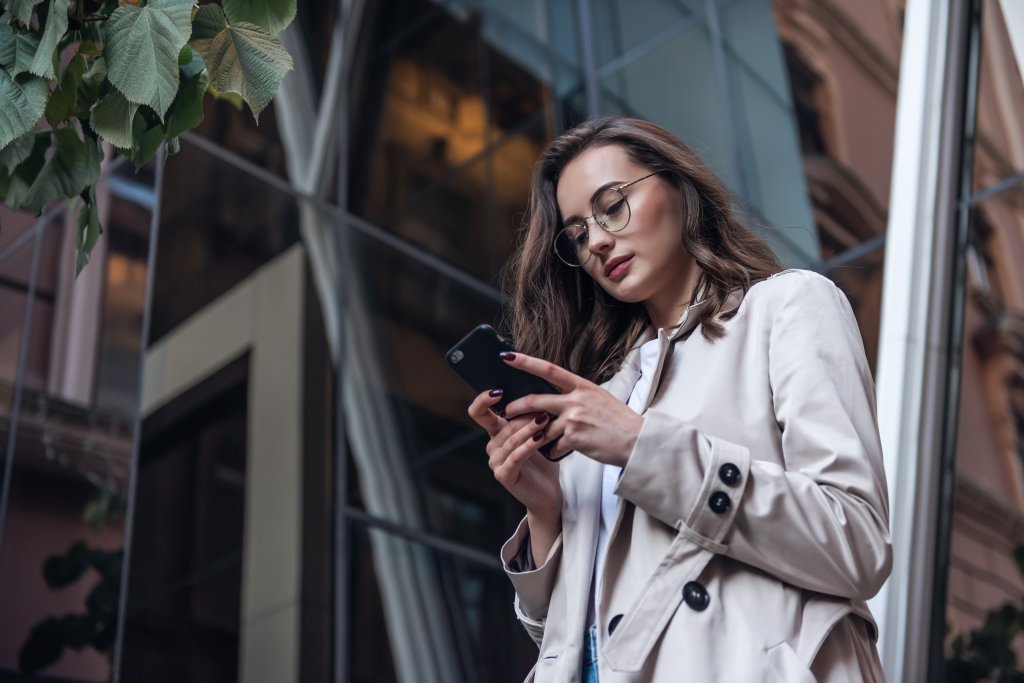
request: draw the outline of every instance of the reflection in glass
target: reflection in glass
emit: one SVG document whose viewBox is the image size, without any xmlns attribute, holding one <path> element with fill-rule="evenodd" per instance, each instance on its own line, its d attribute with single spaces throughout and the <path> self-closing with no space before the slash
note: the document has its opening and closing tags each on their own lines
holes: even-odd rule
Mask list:
<svg viewBox="0 0 1024 683">
<path fill-rule="evenodd" d="M 247 427 L 247 358 L 243 358 L 147 418 L 139 465 L 122 670 L 123 679 L 159 683 L 233 681 L 238 679 Z"/>
<path fill-rule="evenodd" d="M 445 364 L 443 353 L 480 322 L 495 322 L 498 300 L 469 290 L 426 265 L 352 233 L 343 251 L 351 261 L 344 271 L 353 274 L 348 286 L 350 297 L 343 307 L 348 362 L 342 372 L 347 431 L 362 506 L 372 514 L 494 552 L 501 538 L 513 528 L 522 510 L 496 481 L 486 464 L 485 435 L 465 414 L 474 393 Z"/>
<path fill-rule="evenodd" d="M 168 159 L 165 173 L 154 286 L 151 343 L 158 340 L 174 327 L 238 283 L 298 240 L 298 214 L 294 200 L 289 194 L 266 185 L 184 141 L 180 153 Z"/>
<path fill-rule="evenodd" d="M 536 649 L 510 611 L 514 592 L 497 563 L 489 568 L 459 557 L 441 553 L 379 530 L 352 524 L 351 572 L 353 604 L 351 615 L 350 675 L 353 683 L 509 683 L 522 681 L 536 657 Z"/>
</svg>

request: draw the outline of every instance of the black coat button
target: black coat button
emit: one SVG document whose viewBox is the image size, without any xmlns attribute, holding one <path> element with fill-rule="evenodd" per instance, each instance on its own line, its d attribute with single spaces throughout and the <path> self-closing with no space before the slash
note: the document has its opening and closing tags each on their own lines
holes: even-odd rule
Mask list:
<svg viewBox="0 0 1024 683">
<path fill-rule="evenodd" d="M 721 481 L 728 486 L 735 486 L 740 481 L 741 475 L 740 469 L 734 464 L 730 463 L 726 463 L 721 466 L 719 470 L 719 476 Z"/>
<path fill-rule="evenodd" d="M 724 514 L 731 508 L 731 499 L 725 492 L 717 491 L 710 496 L 708 503 L 711 510 L 717 514 Z"/>
<path fill-rule="evenodd" d="M 710 602 L 710 597 L 707 591 L 703 585 L 696 581 L 690 581 L 683 586 L 683 598 L 686 604 L 692 609 L 699 612 L 707 608 Z"/>
<path fill-rule="evenodd" d="M 620 621 L 622 620 L 623 616 L 621 613 L 612 617 L 608 625 L 608 631 L 609 637 L 613 633 Z"/>
</svg>

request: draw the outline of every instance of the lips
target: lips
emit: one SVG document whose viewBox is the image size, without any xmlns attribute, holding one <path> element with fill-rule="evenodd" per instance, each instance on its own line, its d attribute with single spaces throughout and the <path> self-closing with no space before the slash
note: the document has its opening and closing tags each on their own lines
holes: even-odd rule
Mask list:
<svg viewBox="0 0 1024 683">
<path fill-rule="evenodd" d="M 626 255 L 615 257 L 610 260 L 605 264 L 604 273 L 606 277 L 610 277 L 617 267 L 629 261 L 631 261 L 634 255 L 629 254 Z"/>
</svg>

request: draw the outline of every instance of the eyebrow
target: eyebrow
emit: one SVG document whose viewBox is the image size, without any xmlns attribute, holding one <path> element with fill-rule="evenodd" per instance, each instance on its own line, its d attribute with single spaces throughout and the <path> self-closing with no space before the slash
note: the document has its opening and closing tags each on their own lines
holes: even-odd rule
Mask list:
<svg viewBox="0 0 1024 683">
<path fill-rule="evenodd" d="M 623 181 L 618 180 L 614 180 L 605 183 L 596 189 L 591 196 L 589 203 L 593 210 L 593 202 L 599 194 L 608 189 L 623 184 Z M 562 226 L 569 225 L 582 220 L 582 217 L 576 214 L 574 214 L 562 219 Z"/>
</svg>

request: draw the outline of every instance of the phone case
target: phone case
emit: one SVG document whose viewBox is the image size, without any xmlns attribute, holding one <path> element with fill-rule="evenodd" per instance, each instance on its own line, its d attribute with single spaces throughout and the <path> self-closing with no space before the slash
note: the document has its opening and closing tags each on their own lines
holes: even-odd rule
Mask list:
<svg viewBox="0 0 1024 683">
<path fill-rule="evenodd" d="M 545 393 L 558 393 L 558 390 L 545 380 L 508 365 L 498 357 L 500 352 L 507 351 L 514 351 L 510 344 L 489 325 L 483 324 L 475 328 L 445 354 L 447 362 L 476 392 L 498 388 L 504 389 L 504 396 L 495 406 L 496 410 L 503 408 L 510 402 L 528 394 Z"/>
<path fill-rule="evenodd" d="M 499 388 L 504 391 L 503 397 L 492 409 L 498 412 L 509 403 L 525 395 L 543 393 L 560 393 L 557 388 L 541 378 L 508 365 L 498 357 L 502 351 L 514 351 L 511 345 L 489 325 L 483 324 L 475 328 L 445 354 L 446 362 L 477 392 Z M 539 449 L 546 456 L 552 444 L 547 444 Z"/>
</svg>

